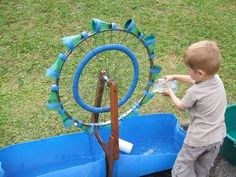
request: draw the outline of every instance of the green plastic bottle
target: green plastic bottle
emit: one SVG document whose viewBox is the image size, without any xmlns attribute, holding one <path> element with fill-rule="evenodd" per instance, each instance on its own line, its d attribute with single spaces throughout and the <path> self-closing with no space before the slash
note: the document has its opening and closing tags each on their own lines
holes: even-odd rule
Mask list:
<svg viewBox="0 0 236 177">
<path fill-rule="evenodd" d="M 67 128 L 71 127 L 74 123 L 74 121 L 64 109 L 62 109 L 58 111 L 59 114 L 65 128 Z"/>
<path fill-rule="evenodd" d="M 88 38 L 89 37 L 87 33 L 85 32 L 83 32 L 77 35 L 69 36 L 62 38 L 62 41 L 65 46 L 66 47 L 68 51 L 73 51 L 78 44 L 83 40 Z"/>
<path fill-rule="evenodd" d="M 116 28 L 116 24 L 114 23 L 110 23 L 103 21 L 102 21 L 99 19 L 93 19 L 91 24 L 91 28 L 93 32 L 98 33 L 104 30 L 108 30 L 110 29 L 115 30 Z"/>
<path fill-rule="evenodd" d="M 62 105 L 59 98 L 59 86 L 55 85 L 52 85 L 51 87 L 51 91 L 48 102 L 48 109 L 51 110 L 58 110 L 62 109 Z"/>
<path fill-rule="evenodd" d="M 152 97 L 153 99 L 154 94 L 149 92 L 146 90 L 144 90 L 144 95 L 145 95 L 143 99 L 141 100 L 140 104 L 141 106 L 146 103 L 150 100 L 151 100 Z"/>
<path fill-rule="evenodd" d="M 127 20 L 124 26 L 125 29 L 129 32 L 134 34 L 140 39 L 142 39 L 144 35 L 143 32 L 142 33 L 136 25 L 134 20 L 132 19 L 128 19 L 130 20 Z"/>
<path fill-rule="evenodd" d="M 155 43 L 156 41 L 155 36 L 151 35 L 147 35 L 149 36 L 146 36 L 144 40 L 144 44 L 147 48 L 150 60 L 151 58 L 152 60 L 155 56 L 154 50 L 155 48 Z"/>
<path fill-rule="evenodd" d="M 54 80 L 58 79 L 60 75 L 60 72 L 65 61 L 66 61 L 67 57 L 66 55 L 61 53 L 61 54 L 58 55 L 57 59 L 53 65 L 47 70 L 46 75 L 50 78 Z"/>
<path fill-rule="evenodd" d="M 150 71 L 151 75 L 150 77 L 151 77 L 150 79 L 153 83 L 155 80 L 155 78 L 156 80 L 158 76 L 161 71 L 161 66 L 157 65 L 153 65 L 153 66 Z"/>
</svg>

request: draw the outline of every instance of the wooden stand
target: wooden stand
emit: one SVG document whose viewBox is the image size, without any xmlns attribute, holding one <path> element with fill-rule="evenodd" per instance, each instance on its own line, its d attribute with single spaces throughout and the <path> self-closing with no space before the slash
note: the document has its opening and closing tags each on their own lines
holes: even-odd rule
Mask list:
<svg viewBox="0 0 236 177">
<path fill-rule="evenodd" d="M 107 177 L 112 177 L 114 160 L 120 159 L 119 158 L 119 151 L 118 136 L 119 138 L 118 131 L 118 98 L 117 83 L 114 81 L 108 81 L 108 83 L 110 90 L 110 103 L 111 111 L 110 109 L 111 117 L 111 134 L 108 143 L 104 143 L 101 138 L 96 127 L 95 131 L 95 135 L 98 141 L 102 147 L 106 155 L 107 173 Z M 102 99 L 104 88 L 106 81 L 103 76 L 107 75 L 105 71 L 101 71 L 98 78 L 97 88 L 96 93 L 95 102 L 94 106 L 99 107 L 101 106 Z M 98 123 L 99 113 L 92 113 L 91 120 L 91 122 Z"/>
</svg>

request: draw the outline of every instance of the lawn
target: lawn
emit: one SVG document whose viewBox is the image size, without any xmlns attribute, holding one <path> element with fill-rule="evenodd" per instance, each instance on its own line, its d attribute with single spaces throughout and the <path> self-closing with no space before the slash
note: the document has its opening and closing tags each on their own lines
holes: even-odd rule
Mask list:
<svg viewBox="0 0 236 177">
<path fill-rule="evenodd" d="M 78 34 L 84 31 L 90 31 L 90 23 L 93 18 L 98 18 L 108 22 L 115 22 L 121 26 L 129 19 L 133 18 L 136 22 L 139 28 L 147 34 L 152 34 L 156 36 L 157 41 L 155 49 L 156 53 L 155 62 L 163 68 L 160 76 L 177 73 L 184 74 L 186 70 L 182 60 L 182 55 L 184 48 L 194 42 L 205 39 L 209 39 L 217 41 L 221 49 L 223 60 L 219 74 L 224 82 L 229 104 L 236 103 L 236 0 L 213 0 L 209 1 L 199 0 L 167 0 L 157 1 L 151 0 L 141 1 L 135 0 L 127 1 L 121 0 L 112 2 L 107 0 L 97 1 L 94 0 L 64 1 L 43 0 L 39 1 L 28 0 L 16 1 L 1 0 L 0 5 L 0 108 L 0 147 L 25 141 L 56 135 L 78 131 L 76 128 L 66 129 L 63 128 L 57 114 L 49 111 L 46 107 L 52 81 L 45 76 L 45 72 L 55 60 L 58 54 L 66 51 L 61 41 L 61 37 L 65 36 Z M 182 122 L 188 120 L 188 113 L 177 111 L 171 103 L 169 98 L 162 97 L 161 95 L 156 95 L 147 105 L 142 108 L 141 113 L 168 112 L 175 113 Z M 188 86 L 186 85 L 179 85 L 178 97 L 181 97 Z"/>
</svg>

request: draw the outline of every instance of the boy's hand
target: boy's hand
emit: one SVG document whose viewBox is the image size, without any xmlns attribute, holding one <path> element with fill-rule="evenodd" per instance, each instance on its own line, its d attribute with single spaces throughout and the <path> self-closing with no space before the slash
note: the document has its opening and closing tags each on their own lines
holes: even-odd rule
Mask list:
<svg viewBox="0 0 236 177">
<path fill-rule="evenodd" d="M 162 91 L 162 95 L 166 96 L 170 96 L 171 92 L 173 92 L 169 85 L 170 84 L 167 84 L 168 88 L 163 92 Z"/>
<path fill-rule="evenodd" d="M 165 91 L 161 93 L 163 94 L 161 95 L 166 96 L 170 96 L 170 95 L 168 91 Z"/>
</svg>

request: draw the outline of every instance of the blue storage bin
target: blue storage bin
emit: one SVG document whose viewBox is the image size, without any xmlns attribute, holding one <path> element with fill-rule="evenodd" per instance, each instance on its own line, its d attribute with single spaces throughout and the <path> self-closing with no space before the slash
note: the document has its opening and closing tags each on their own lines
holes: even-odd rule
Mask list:
<svg viewBox="0 0 236 177">
<path fill-rule="evenodd" d="M 0 177 L 77 177 L 75 176 L 83 177 L 87 177 L 96 175 L 96 177 L 106 177 L 106 164 L 105 155 L 99 144 L 94 136 L 88 136 L 86 133 L 83 132 L 79 133 L 59 136 L 20 144 L 9 146 L 0 150 L 0 161 L 2 165 L 0 168 L 0 172 L 4 172 Z"/>
<path fill-rule="evenodd" d="M 120 152 L 119 156 L 119 160 L 115 161 L 114 170 L 114 177 L 136 177 L 145 175 L 165 170 L 172 168 L 175 161 L 177 155 L 183 144 L 186 132 L 179 126 L 177 119 L 174 114 L 152 114 L 148 115 L 142 115 L 136 116 L 132 118 L 121 121 L 120 128 L 119 137 L 124 140 L 133 143 L 133 148 L 130 154 Z M 99 131 L 106 142 L 110 134 L 108 129 L 103 129 Z"/>
<path fill-rule="evenodd" d="M 83 132 L 78 133 L 48 138 L 9 146 L 0 150 L 0 177 L 95 177 L 106 177 L 106 161 L 104 152 L 94 136 L 90 136 Z M 143 115 L 135 116 L 132 118 L 120 121 L 119 136 L 122 139 L 133 143 L 133 148 L 130 154 L 120 152 L 119 159 L 115 161 L 113 171 L 113 177 L 136 177 L 145 175 L 169 169 L 171 169 L 178 153 L 182 146 L 185 135 L 185 131 L 179 126 L 177 119 L 174 114 L 153 114 L 149 115 Z M 105 142 L 108 141 L 111 131 L 110 129 L 104 127 L 99 130 L 101 136 Z"/>
</svg>

